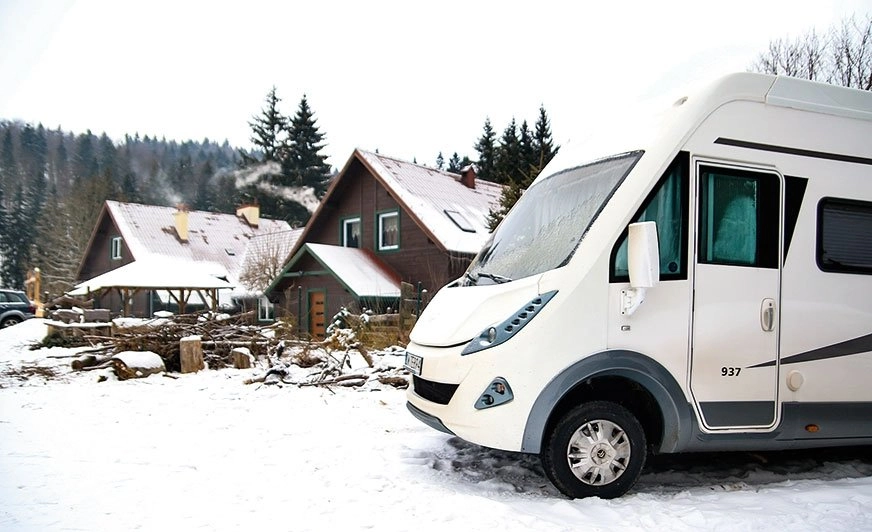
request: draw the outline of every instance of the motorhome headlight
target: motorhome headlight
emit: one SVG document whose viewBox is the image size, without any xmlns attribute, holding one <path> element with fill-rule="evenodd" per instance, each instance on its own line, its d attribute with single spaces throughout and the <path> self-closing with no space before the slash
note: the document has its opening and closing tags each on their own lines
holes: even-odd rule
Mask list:
<svg viewBox="0 0 872 532">
<path fill-rule="evenodd" d="M 534 298 L 501 323 L 487 328 L 462 349 L 461 355 L 469 355 L 506 342 L 516 334 L 539 313 L 544 306 L 556 295 L 557 289 L 540 295 Z"/>
</svg>

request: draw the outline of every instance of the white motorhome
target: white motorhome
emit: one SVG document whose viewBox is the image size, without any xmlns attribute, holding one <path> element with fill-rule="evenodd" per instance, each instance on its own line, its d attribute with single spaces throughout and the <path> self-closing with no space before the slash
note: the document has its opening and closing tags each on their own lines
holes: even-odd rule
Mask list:
<svg viewBox="0 0 872 532">
<path fill-rule="evenodd" d="M 546 474 L 562 492 L 572 497 L 619 497 L 634 485 L 649 453 L 790 448 L 872 444 L 872 93 L 786 77 L 744 73 L 727 76 L 698 94 L 677 100 L 647 143 L 622 147 L 616 155 L 571 162 L 559 154 L 532 184 L 485 245 L 464 276 L 440 289 L 413 329 L 405 360 L 414 378 L 408 394 L 409 411 L 430 426 L 486 447 L 540 454 Z"/>
</svg>

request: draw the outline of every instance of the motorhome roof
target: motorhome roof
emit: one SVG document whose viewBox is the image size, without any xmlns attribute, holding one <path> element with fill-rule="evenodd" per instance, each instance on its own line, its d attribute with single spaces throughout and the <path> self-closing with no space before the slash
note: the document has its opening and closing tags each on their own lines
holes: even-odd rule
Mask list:
<svg viewBox="0 0 872 532">
<path fill-rule="evenodd" d="M 670 107 L 649 114 L 637 113 L 591 127 L 590 137 L 579 142 L 566 142 L 555 158 L 541 174 L 539 178 L 607 156 L 637 149 L 647 149 L 669 129 L 669 124 L 681 124 L 678 129 L 688 134 L 716 109 L 730 102 L 742 100 L 764 103 L 769 105 L 872 121 L 872 91 L 866 91 L 784 76 L 744 72 L 726 75 L 700 88 L 676 99 Z"/>
<path fill-rule="evenodd" d="M 778 76 L 766 96 L 766 104 L 793 108 L 803 110 L 866 120 L 872 120 L 872 92 L 794 78 Z"/>
</svg>

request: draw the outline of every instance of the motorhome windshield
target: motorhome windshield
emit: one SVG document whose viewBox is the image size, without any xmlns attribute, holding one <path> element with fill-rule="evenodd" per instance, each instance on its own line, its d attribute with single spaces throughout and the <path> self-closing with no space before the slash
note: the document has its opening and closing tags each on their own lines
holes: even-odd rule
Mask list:
<svg viewBox="0 0 872 532">
<path fill-rule="evenodd" d="M 565 265 L 574 252 L 589 227 L 612 194 L 642 155 L 643 151 L 634 151 L 602 159 L 585 165 L 563 170 L 535 182 L 522 196 L 473 261 L 465 279 L 473 284 L 500 283 L 537 274 Z"/>
</svg>

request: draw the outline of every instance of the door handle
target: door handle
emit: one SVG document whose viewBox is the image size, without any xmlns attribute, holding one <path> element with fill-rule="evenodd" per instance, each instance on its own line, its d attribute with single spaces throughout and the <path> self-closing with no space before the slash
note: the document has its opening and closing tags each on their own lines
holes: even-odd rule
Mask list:
<svg viewBox="0 0 872 532">
<path fill-rule="evenodd" d="M 774 330 L 775 322 L 775 301 L 771 298 L 764 298 L 761 305 L 761 327 L 764 332 L 770 332 Z"/>
</svg>

